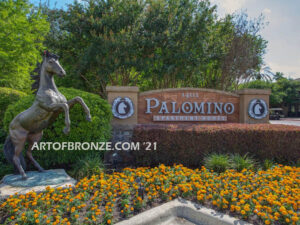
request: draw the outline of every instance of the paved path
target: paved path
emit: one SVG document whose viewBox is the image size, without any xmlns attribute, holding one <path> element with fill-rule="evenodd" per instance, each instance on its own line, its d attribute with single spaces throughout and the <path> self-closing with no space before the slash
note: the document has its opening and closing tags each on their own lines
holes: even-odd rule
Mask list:
<svg viewBox="0 0 300 225">
<path fill-rule="evenodd" d="M 280 124 L 289 125 L 300 126 L 300 118 L 283 118 L 285 119 L 277 120 L 270 120 L 270 123 L 273 124 Z"/>
</svg>

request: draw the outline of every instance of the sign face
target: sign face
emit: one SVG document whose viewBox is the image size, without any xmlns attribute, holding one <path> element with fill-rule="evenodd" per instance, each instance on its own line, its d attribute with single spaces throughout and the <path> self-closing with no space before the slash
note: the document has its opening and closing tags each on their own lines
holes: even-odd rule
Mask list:
<svg viewBox="0 0 300 225">
<path fill-rule="evenodd" d="M 184 88 L 180 89 L 170 89 L 154 91 L 144 92 L 140 94 L 138 102 L 138 123 L 172 123 L 176 122 L 185 123 L 194 123 L 239 122 L 239 96 L 237 95 L 221 91 L 189 88 Z"/>
<path fill-rule="evenodd" d="M 254 118 L 255 119 L 261 119 L 265 118 L 268 114 L 268 107 L 266 102 L 262 99 L 252 99 L 249 104 L 248 112 L 250 117 Z"/>
<path fill-rule="evenodd" d="M 112 105 L 112 110 L 113 116 L 119 119 L 124 119 L 128 118 L 132 116 L 134 112 L 134 109 L 133 104 L 131 99 L 127 97 L 121 98 L 122 97 L 118 97 L 114 99 Z"/>
</svg>

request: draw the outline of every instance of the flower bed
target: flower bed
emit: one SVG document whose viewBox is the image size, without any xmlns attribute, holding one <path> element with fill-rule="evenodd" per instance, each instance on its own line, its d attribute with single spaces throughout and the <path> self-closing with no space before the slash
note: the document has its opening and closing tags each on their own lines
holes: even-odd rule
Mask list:
<svg viewBox="0 0 300 225">
<path fill-rule="evenodd" d="M 178 165 L 171 167 L 161 166 L 152 168 L 125 169 L 121 172 L 110 174 L 101 173 L 90 178 L 85 178 L 78 182 L 75 189 L 54 189 L 48 188 L 46 192 L 38 194 L 33 192 L 23 195 L 12 195 L 5 201 L 1 203 L 0 217 L 6 219 L 3 224 L 111 224 L 130 216 L 150 207 L 178 197 L 182 197 L 233 215 L 257 224 L 299 224 L 300 194 L 300 168 L 285 166 L 277 166 L 270 170 L 254 172 L 245 170 L 239 173 L 233 170 L 229 170 L 221 174 L 217 174 L 204 168 L 194 170 Z"/>
</svg>

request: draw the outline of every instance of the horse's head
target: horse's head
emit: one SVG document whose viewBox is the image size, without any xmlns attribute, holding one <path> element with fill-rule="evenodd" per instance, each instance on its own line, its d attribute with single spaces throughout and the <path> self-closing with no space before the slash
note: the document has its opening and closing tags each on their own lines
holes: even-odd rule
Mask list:
<svg viewBox="0 0 300 225">
<path fill-rule="evenodd" d="M 51 74 L 56 74 L 61 77 L 65 76 L 66 74 L 65 70 L 63 69 L 58 60 L 59 58 L 58 56 L 54 54 L 47 51 L 45 51 L 44 54 L 44 61 L 45 65 L 44 65 L 47 72 Z"/>
</svg>

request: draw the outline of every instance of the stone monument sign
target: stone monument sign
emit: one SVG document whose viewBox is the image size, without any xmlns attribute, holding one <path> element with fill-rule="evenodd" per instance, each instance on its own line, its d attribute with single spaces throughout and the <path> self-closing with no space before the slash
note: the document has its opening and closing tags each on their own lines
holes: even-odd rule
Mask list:
<svg viewBox="0 0 300 225">
<path fill-rule="evenodd" d="M 172 123 L 197 124 L 226 123 L 268 123 L 268 114 L 270 90 L 245 89 L 234 93 L 221 91 L 212 89 L 188 88 L 163 89 L 143 92 L 139 92 L 138 87 L 131 87 L 107 86 L 108 100 L 112 106 L 112 110 L 114 118 L 112 122 L 115 125 L 155 124 L 168 124 Z"/>
</svg>

